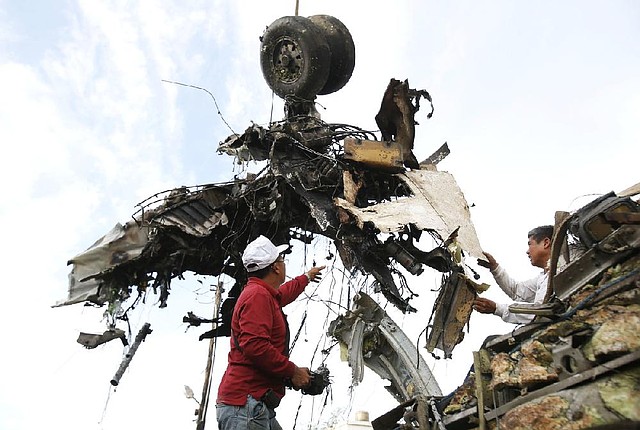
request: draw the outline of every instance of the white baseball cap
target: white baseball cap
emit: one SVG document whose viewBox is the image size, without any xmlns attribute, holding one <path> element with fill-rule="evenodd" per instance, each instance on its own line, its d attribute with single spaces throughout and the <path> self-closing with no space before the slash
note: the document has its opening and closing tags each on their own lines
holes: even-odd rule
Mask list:
<svg viewBox="0 0 640 430">
<path fill-rule="evenodd" d="M 260 236 L 248 244 L 242 255 L 243 264 L 248 272 L 254 272 L 264 268 L 275 262 L 280 254 L 289 249 L 289 245 L 287 244 L 276 246 L 267 238 L 261 234 Z"/>
</svg>

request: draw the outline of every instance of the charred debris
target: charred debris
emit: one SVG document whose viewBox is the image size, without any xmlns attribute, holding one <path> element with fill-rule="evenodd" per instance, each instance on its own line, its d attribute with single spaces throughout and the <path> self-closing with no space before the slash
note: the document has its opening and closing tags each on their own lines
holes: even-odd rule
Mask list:
<svg viewBox="0 0 640 430">
<path fill-rule="evenodd" d="M 441 396 L 425 390 L 399 399 L 400 405 L 372 421 L 373 429 L 495 429 L 514 430 L 635 429 L 640 428 L 640 335 L 640 203 L 631 197 L 640 194 L 640 183 L 621 192 L 603 195 L 573 213 L 557 212 L 546 298 L 543 304 L 513 304 L 510 312 L 535 315 L 533 321 L 505 335 L 489 336 L 470 360 L 473 365 L 461 386 L 449 395 Z"/>
<path fill-rule="evenodd" d="M 355 48 L 348 30 L 338 19 L 324 14 L 311 17 L 282 17 L 269 26 L 261 38 L 261 62 L 264 78 L 275 93 L 285 100 L 285 119 L 263 126 L 252 124 L 241 134 L 234 134 L 220 142 L 217 153 L 231 155 L 237 163 L 266 162 L 262 171 L 226 182 L 178 188 L 157 194 L 140 203 L 132 221 L 117 225 L 83 253 L 72 258 L 68 298 L 57 305 L 85 302 L 113 307 L 134 295 L 142 297 L 151 289 L 159 295 L 160 308 L 168 305 L 171 281 L 187 272 L 216 277 L 225 274 L 236 281 L 222 302 L 220 314 L 213 330 L 201 334 L 200 338 L 228 336 L 232 309 L 247 276 L 241 265 L 241 254 L 246 244 L 261 233 L 282 244 L 297 240 L 309 245 L 317 234 L 331 239 L 346 270 L 372 278 L 373 288 L 403 312 L 416 312 L 410 301 L 416 293 L 410 290 L 404 276 L 420 276 L 425 266 L 448 275 L 443 279 L 469 287 L 476 285 L 465 273 L 460 253 L 482 256 L 467 204 L 452 175 L 437 170 L 436 165 L 450 152 L 446 143 L 420 164 L 413 153 L 416 119 L 421 100 L 431 104 L 426 119 L 433 115 L 433 104 L 428 91 L 410 88 L 408 80 L 391 79 L 383 94 L 379 112 L 374 116 L 381 136 L 352 125 L 324 123 L 315 108 L 315 95 L 337 91 L 349 81 L 355 62 Z M 113 323 L 103 335 L 80 334 L 79 342 L 90 348 L 123 335 L 115 327 L 115 314 Z M 449 354 L 462 337 L 462 331 L 446 339 L 436 332 L 432 344 Z M 196 326 L 209 321 L 190 312 L 183 321 Z M 425 234 L 433 248 L 421 249 L 418 243 Z M 447 315 L 438 317 L 445 323 Z"/>
<path fill-rule="evenodd" d="M 446 142 L 420 163 L 413 152 L 420 101 L 430 103 L 427 119 L 434 113 L 429 92 L 411 88 L 407 80 L 390 79 L 375 118 L 380 133 L 365 130 L 353 125 L 324 123 L 315 108 L 316 96 L 338 91 L 349 81 L 355 62 L 355 48 L 348 29 L 333 16 L 318 15 L 310 17 L 283 17 L 268 26 L 261 38 L 260 64 L 268 86 L 285 101 L 284 119 L 264 126 L 253 124 L 241 134 L 232 134 L 219 144 L 218 153 L 232 156 L 237 163 L 263 162 L 262 171 L 226 182 L 178 188 L 157 194 L 140 203 L 132 221 L 117 225 L 85 251 L 72 258 L 68 297 L 56 306 L 83 302 L 106 307 L 113 317 L 104 334 L 81 333 L 77 341 L 90 349 L 116 338 L 127 344 L 126 333 L 115 325 L 128 315 L 117 306 L 129 299 L 139 300 L 151 291 L 158 294 L 160 308 L 169 305 L 171 281 L 189 272 L 215 277 L 228 276 L 235 282 L 220 300 L 218 318 L 204 319 L 189 311 L 183 321 L 193 327 L 211 323 L 214 329 L 200 332 L 200 339 L 229 336 L 232 310 L 246 277 L 240 258 L 246 244 L 261 233 L 278 243 L 301 242 L 309 245 L 317 235 L 330 239 L 346 271 L 371 279 L 371 288 L 346 296 L 349 310 L 329 324 L 328 332 L 347 352 L 355 385 L 362 380 L 364 365 L 392 384 L 388 388 L 400 405 L 373 421 L 374 429 L 460 429 L 591 428 L 600 424 L 640 421 L 638 405 L 620 399 L 639 399 L 638 374 L 640 315 L 639 283 L 640 207 L 630 196 L 640 193 L 637 186 L 617 195 L 608 194 L 572 214 L 558 214 L 546 303 L 511 310 L 537 315 L 533 322 L 507 335 L 491 338 L 473 356 L 473 369 L 457 391 L 445 397 L 415 346 L 369 293 L 381 293 L 388 302 L 405 313 L 419 311 L 410 304 L 417 292 L 409 289 L 406 276 L 418 276 L 427 268 L 443 274 L 435 305 L 425 323 L 428 332 L 426 348 L 448 357 L 462 340 L 475 297 L 487 288 L 464 262 L 464 256 L 483 258 L 468 206 L 452 175 L 437 169 L 437 163 L 450 153 Z"/>
</svg>

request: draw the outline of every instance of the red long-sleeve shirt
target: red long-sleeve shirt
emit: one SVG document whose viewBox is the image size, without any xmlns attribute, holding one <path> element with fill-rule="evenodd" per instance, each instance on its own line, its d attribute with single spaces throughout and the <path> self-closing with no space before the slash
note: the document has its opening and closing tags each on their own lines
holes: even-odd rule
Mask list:
<svg viewBox="0 0 640 430">
<path fill-rule="evenodd" d="M 278 289 L 274 289 L 259 278 L 250 277 L 236 303 L 232 318 L 232 334 L 230 340 L 231 349 L 228 355 L 228 365 L 218 389 L 217 403 L 238 406 L 245 405 L 248 393 L 258 400 L 270 388 L 281 397 L 285 395 L 284 379 L 293 377 L 296 366 L 285 354 L 286 340 L 286 320 L 281 308 L 294 301 L 302 292 L 309 282 L 307 275 L 301 275 L 281 285 Z"/>
</svg>

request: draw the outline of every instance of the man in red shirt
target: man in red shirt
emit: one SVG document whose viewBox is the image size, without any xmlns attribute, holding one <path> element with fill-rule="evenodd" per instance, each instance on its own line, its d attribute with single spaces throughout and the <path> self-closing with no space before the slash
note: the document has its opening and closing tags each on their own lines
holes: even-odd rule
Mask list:
<svg viewBox="0 0 640 430">
<path fill-rule="evenodd" d="M 254 428 L 282 430 L 275 417 L 275 409 L 285 393 L 285 380 L 289 380 L 295 390 L 309 386 L 311 376 L 308 367 L 299 367 L 289 360 L 289 328 L 282 308 L 296 299 L 304 290 L 310 281 L 318 280 L 325 266 L 313 267 L 307 272 L 285 283 L 286 265 L 281 254 L 288 249 L 288 245 L 276 246 L 264 236 L 260 236 L 247 245 L 242 257 L 243 264 L 250 276 L 235 305 L 231 325 L 231 347 L 228 357 L 228 365 L 219 386 L 216 409 L 219 430 L 241 430 Z"/>
</svg>

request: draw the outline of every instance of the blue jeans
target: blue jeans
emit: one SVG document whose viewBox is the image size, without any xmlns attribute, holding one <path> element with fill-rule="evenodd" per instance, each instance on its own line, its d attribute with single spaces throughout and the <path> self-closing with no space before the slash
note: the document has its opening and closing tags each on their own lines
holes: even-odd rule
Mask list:
<svg viewBox="0 0 640 430">
<path fill-rule="evenodd" d="M 275 418 L 276 414 L 275 411 L 266 407 L 263 402 L 255 399 L 249 394 L 245 406 L 234 406 L 223 404 L 216 404 L 216 413 L 219 430 L 282 430 L 282 428 Z"/>
</svg>

